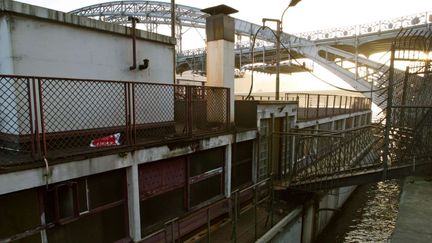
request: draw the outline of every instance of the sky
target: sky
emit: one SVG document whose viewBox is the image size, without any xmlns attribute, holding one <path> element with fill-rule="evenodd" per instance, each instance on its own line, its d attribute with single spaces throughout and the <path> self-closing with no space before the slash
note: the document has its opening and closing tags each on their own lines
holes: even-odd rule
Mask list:
<svg viewBox="0 0 432 243">
<path fill-rule="evenodd" d="M 430 12 L 432 15 L 432 0 L 315 0 L 302 0 L 296 6 L 289 9 L 284 16 L 283 31 L 290 33 L 296 33 L 362 24 L 424 12 Z M 280 18 L 284 10 L 291 0 L 264 0 L 266 1 L 243 0 L 176 0 L 176 4 L 180 4 L 200 8 L 205 8 L 221 4 L 225 4 L 240 11 L 232 16 L 234 17 L 261 25 L 261 18 Z M 316 90 L 332 90 L 333 88 L 315 79 L 308 74 L 300 73 L 302 74 L 282 75 L 281 91 Z M 20 0 L 22 2 L 67 12 L 82 7 L 108 1 L 106 0 Z M 268 92 L 274 90 L 274 75 L 257 74 L 254 91 L 259 92 Z M 334 75 L 317 65 L 314 71 L 327 81 L 345 88 L 350 88 L 350 86 L 343 82 Z M 248 74 L 246 78 L 242 80 L 236 80 L 236 92 L 241 93 L 247 91 L 249 88 Z M 187 43 L 183 44 L 183 49 L 191 49 L 197 45 L 199 45 L 192 41 Z M 158 0 L 164 2 L 170 2 L 170 0 Z M 201 40 L 201 45 L 204 45 L 204 40 Z M 203 34 L 201 34 L 201 39 L 204 39 Z"/>
<path fill-rule="evenodd" d="M 283 29 L 290 33 L 296 33 L 300 32 L 359 24 L 377 21 L 385 19 L 429 11 L 432 12 L 432 0 L 412 0 L 408 1 L 404 0 L 302 0 L 294 7 L 289 9 L 285 15 Z M 232 16 L 255 23 L 260 24 L 262 18 L 280 18 L 284 9 L 288 4 L 290 0 L 268 0 L 264 1 L 244 0 L 177 0 L 175 3 L 200 8 L 205 8 L 221 4 L 225 4 L 240 11 Z M 70 11 L 82 7 L 108 1 L 106 0 L 21 0 L 21 2 L 27 3 L 50 8 L 62 11 Z M 168 0 L 158 0 L 164 2 L 171 2 Z"/>
</svg>

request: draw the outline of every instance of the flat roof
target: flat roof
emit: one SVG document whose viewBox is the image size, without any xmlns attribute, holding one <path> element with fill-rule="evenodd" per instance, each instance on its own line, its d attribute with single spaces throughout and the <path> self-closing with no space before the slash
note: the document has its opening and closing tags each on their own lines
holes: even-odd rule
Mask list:
<svg viewBox="0 0 432 243">
<path fill-rule="evenodd" d="M 63 24 L 69 25 L 117 34 L 126 36 L 130 36 L 131 28 L 122 25 L 111 23 L 71 14 L 59 11 L 23 3 L 9 0 L 0 0 L 0 16 L 5 13 L 9 13 L 42 19 Z M 137 29 L 136 34 L 136 38 L 171 45 L 176 45 L 176 39 L 168 36 L 146 31 Z"/>
</svg>

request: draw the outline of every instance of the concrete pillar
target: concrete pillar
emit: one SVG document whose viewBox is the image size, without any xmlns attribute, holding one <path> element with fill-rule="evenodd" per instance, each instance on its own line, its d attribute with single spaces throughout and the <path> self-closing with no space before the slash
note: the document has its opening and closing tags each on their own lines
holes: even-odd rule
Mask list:
<svg viewBox="0 0 432 243">
<path fill-rule="evenodd" d="M 128 201 L 129 225 L 130 236 L 133 242 L 137 242 L 141 240 L 141 234 L 140 211 L 139 185 L 138 165 L 134 164 L 126 169 L 127 179 Z"/>
<path fill-rule="evenodd" d="M 234 31 L 235 33 L 234 18 L 227 15 L 238 12 L 238 11 L 225 5 L 219 5 L 217 6 L 203 9 L 202 12 L 210 14 L 210 16 L 206 18 L 207 52 L 207 61 L 206 59 L 207 67 L 206 73 L 207 79 L 207 85 L 212 86 L 225 87 L 230 89 L 230 118 L 231 122 L 234 122 Z M 209 113 L 208 119 L 212 121 L 211 113 Z M 215 104 L 207 104 L 210 109 Z M 214 120 L 218 115 L 220 114 L 215 114 Z"/>
<path fill-rule="evenodd" d="M 231 143 L 226 146 L 225 157 L 226 158 L 225 165 L 225 188 L 224 192 L 226 197 L 229 198 L 231 195 L 231 185 L 232 167 L 232 143 Z M 233 141 L 234 143 L 237 141 Z"/>
</svg>

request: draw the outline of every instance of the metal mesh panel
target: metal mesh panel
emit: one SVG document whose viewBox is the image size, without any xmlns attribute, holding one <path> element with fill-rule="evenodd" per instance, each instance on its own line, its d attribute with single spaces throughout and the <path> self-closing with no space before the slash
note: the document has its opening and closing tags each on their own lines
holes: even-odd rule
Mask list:
<svg viewBox="0 0 432 243">
<path fill-rule="evenodd" d="M 172 137 L 176 135 L 176 126 L 181 124 L 176 124 L 175 117 L 175 109 L 180 107 L 176 107 L 175 100 L 176 91 L 174 86 L 155 84 L 134 84 L 135 122 L 136 136 L 139 142 L 164 137 Z M 179 126 L 179 133 L 181 132 L 181 128 Z"/>
<path fill-rule="evenodd" d="M 227 128 L 227 124 L 229 111 L 228 100 L 229 90 L 224 88 L 209 87 L 201 86 L 191 87 L 191 98 L 192 120 L 192 130 L 196 133 L 201 133 L 219 131 Z"/>
<path fill-rule="evenodd" d="M 30 158 L 30 154 L 34 149 L 34 140 L 31 134 L 32 129 L 31 118 L 31 102 L 30 87 L 31 83 L 29 79 L 24 77 L 9 77 L 0 77 L 0 160 L 1 163 L 11 163 L 13 157 L 19 156 L 19 160 Z"/>
<path fill-rule="evenodd" d="M 190 136 L 212 132 L 222 132 L 229 128 L 230 109 L 229 102 L 229 89 L 221 88 L 130 82 L 66 79 L 0 75 L 0 163 L 4 164 L 8 162 L 13 163 L 22 161 L 26 162 L 40 159 L 44 156 L 50 159 L 85 154 L 89 154 L 103 150 L 111 150 L 131 145 L 146 145 L 180 137 Z"/>
<path fill-rule="evenodd" d="M 126 84 L 114 82 L 69 80 L 51 79 L 41 79 L 40 82 L 44 129 L 46 138 L 46 149 L 49 151 L 54 150 L 80 148 L 77 152 L 78 153 L 84 149 L 90 149 L 90 142 L 95 139 L 115 134 L 120 132 L 120 144 L 124 145 L 126 136 Z"/>
</svg>

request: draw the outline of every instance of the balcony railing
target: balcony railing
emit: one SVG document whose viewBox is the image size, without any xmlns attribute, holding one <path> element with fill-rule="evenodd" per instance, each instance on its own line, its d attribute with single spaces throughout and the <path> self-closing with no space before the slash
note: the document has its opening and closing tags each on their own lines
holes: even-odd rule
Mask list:
<svg viewBox="0 0 432 243">
<path fill-rule="evenodd" d="M 297 101 L 298 103 L 297 120 L 310 120 L 344 114 L 349 114 L 354 112 L 371 110 L 371 99 L 364 97 L 344 96 L 336 95 L 316 94 L 300 93 L 286 93 L 280 96 L 279 101 L 282 102 Z M 242 95 L 237 95 L 235 100 L 246 100 L 247 98 L 251 101 L 264 101 L 273 102 L 277 100 L 274 95 L 253 95 L 249 97 Z"/>
<path fill-rule="evenodd" d="M 298 105 L 297 120 L 308 120 L 315 119 L 343 114 L 347 114 L 360 111 L 364 111 L 371 110 L 371 101 L 369 98 L 363 97 L 343 96 L 337 95 L 315 94 L 299 93 L 285 93 L 285 100 L 290 101 L 298 101 Z"/>
<path fill-rule="evenodd" d="M 230 124 L 229 88 L 194 86 L 133 82 L 18 76 L 0 75 L 0 165 L 13 164 L 45 158 L 61 158 L 69 156 L 80 155 L 122 148 L 132 148 L 132 146 L 154 144 L 190 137 L 228 131 Z M 92 141 L 96 143 L 96 147 L 89 146 Z"/>
</svg>

